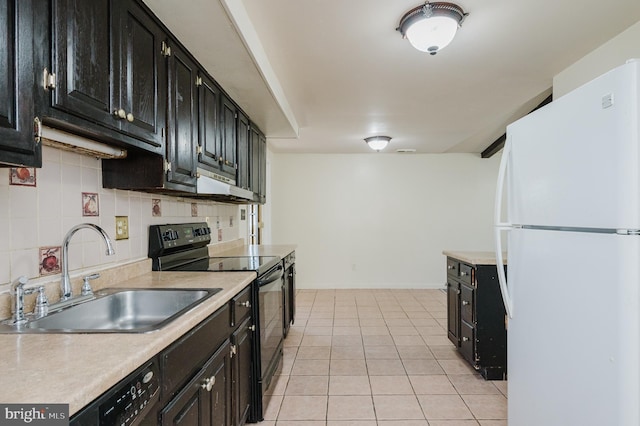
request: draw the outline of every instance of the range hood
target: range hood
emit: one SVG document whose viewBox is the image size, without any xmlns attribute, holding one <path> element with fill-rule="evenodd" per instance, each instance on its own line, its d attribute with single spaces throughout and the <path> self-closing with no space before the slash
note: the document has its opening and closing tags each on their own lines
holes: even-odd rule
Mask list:
<svg viewBox="0 0 640 426">
<path fill-rule="evenodd" d="M 199 177 L 197 179 L 197 195 L 202 196 L 207 196 L 214 199 L 218 199 L 222 201 L 238 203 L 239 204 L 246 204 L 254 202 L 254 195 L 252 191 L 240 188 L 228 183 L 201 173 L 199 173 Z"/>
</svg>

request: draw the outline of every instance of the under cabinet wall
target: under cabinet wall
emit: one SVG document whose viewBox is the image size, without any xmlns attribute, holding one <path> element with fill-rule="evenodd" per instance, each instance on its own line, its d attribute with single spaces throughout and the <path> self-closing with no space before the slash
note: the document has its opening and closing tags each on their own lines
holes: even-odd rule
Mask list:
<svg viewBox="0 0 640 426">
<path fill-rule="evenodd" d="M 147 257 L 148 231 L 149 225 L 175 222 L 208 221 L 212 231 L 212 238 L 215 243 L 220 232 L 222 242 L 234 240 L 244 235 L 244 231 L 239 228 L 247 222 L 240 221 L 240 206 L 161 195 L 102 188 L 101 162 L 93 158 L 44 146 L 43 151 L 43 167 L 35 170 L 35 186 L 9 185 L 11 169 L 0 169 L 0 293 L 8 288 L 7 284 L 22 275 L 32 278 L 40 276 L 39 247 L 60 246 L 67 231 L 74 225 L 85 222 L 93 223 L 103 227 L 115 242 L 116 256 L 106 256 L 104 248 L 96 233 L 79 232 L 71 242 L 69 259 L 72 275 L 74 270 L 130 261 Z M 98 216 L 83 216 L 82 192 L 98 195 L 97 200 Z M 129 239 L 115 241 L 115 215 L 129 217 Z M 160 200 L 160 216 L 153 216 L 154 200 Z M 192 216 L 192 203 L 196 204 L 197 216 Z"/>
</svg>

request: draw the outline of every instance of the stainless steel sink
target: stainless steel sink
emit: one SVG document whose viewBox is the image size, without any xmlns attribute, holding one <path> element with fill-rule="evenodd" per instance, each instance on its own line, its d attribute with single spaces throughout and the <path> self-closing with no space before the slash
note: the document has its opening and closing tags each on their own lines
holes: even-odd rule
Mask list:
<svg viewBox="0 0 640 426">
<path fill-rule="evenodd" d="M 159 329 L 192 308 L 220 291 L 220 287 L 213 289 L 106 289 L 95 292 L 96 298 L 64 309 L 41 318 L 29 321 L 19 326 L 0 325 L 0 333 L 144 333 Z"/>
</svg>

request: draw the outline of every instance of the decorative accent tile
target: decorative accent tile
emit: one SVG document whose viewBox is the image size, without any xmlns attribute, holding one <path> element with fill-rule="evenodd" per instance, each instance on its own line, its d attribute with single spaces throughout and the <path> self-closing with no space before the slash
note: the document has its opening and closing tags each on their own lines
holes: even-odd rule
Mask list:
<svg viewBox="0 0 640 426">
<path fill-rule="evenodd" d="M 41 276 L 46 275 L 50 275 L 60 273 L 61 271 L 60 258 L 61 260 L 61 246 L 55 246 L 51 247 L 39 247 L 39 273 Z"/>
<path fill-rule="evenodd" d="M 36 186 L 36 169 L 29 167 L 21 167 L 17 168 L 10 168 L 10 178 L 9 185 Z"/>
<path fill-rule="evenodd" d="M 97 193 L 92 193 L 82 192 L 82 216 L 99 216 L 99 197 Z"/>
<path fill-rule="evenodd" d="M 196 203 L 191 203 L 191 216 L 193 217 L 197 217 L 198 215 L 198 204 Z"/>
<path fill-rule="evenodd" d="M 154 217 L 158 217 L 162 216 L 161 211 L 161 199 L 152 199 L 152 216 Z"/>
</svg>

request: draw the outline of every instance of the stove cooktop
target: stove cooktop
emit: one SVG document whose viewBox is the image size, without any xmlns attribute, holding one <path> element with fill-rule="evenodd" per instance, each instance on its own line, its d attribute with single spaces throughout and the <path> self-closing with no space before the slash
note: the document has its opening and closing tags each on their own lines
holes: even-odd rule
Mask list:
<svg viewBox="0 0 640 426">
<path fill-rule="evenodd" d="M 256 271 L 260 276 L 280 262 L 280 258 L 276 256 L 242 256 L 240 257 L 218 257 L 204 258 L 181 266 L 172 270 L 188 271 L 217 272 L 252 271 Z"/>
</svg>

